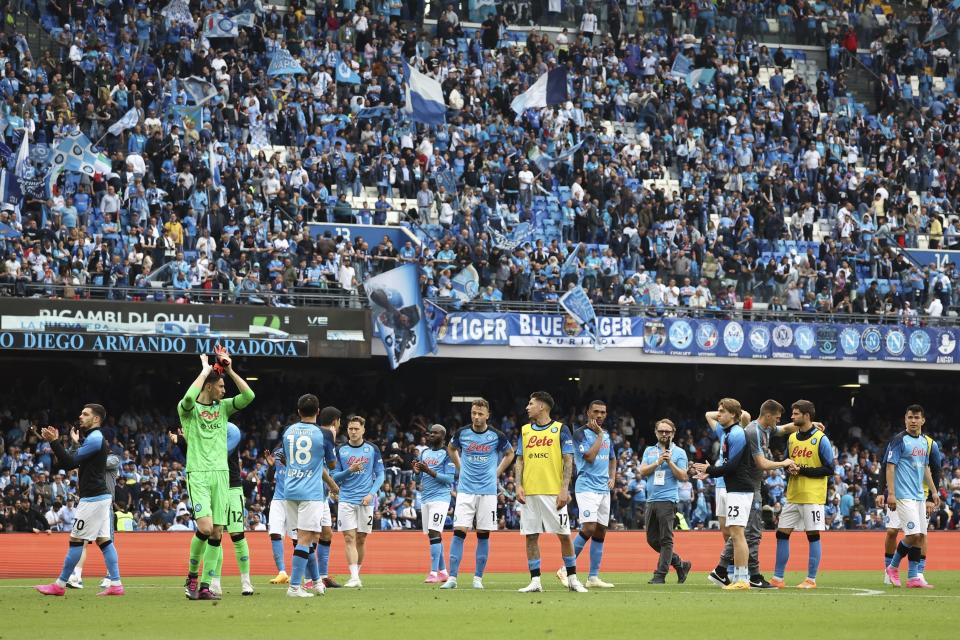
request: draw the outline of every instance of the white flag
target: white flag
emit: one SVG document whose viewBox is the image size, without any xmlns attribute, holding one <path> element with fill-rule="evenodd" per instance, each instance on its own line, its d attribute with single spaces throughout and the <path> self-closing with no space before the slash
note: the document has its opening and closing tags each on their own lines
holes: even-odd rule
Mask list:
<svg viewBox="0 0 960 640">
<path fill-rule="evenodd" d="M 127 113 L 122 116 L 119 120 L 108 128 L 108 132 L 113 135 L 117 136 L 124 131 L 137 125 L 139 121 L 139 114 L 136 108 L 131 108 Z"/>
</svg>

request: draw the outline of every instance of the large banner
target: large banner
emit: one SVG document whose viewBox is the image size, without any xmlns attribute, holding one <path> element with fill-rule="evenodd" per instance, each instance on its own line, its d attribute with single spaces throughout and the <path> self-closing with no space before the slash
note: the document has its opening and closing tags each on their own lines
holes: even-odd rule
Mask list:
<svg viewBox="0 0 960 640">
<path fill-rule="evenodd" d="M 583 329 L 577 320 L 565 314 L 491 313 L 468 312 L 447 314 L 436 328 L 438 342 L 442 345 L 533 346 L 572 347 L 594 346 L 592 336 Z M 638 317 L 597 317 L 598 341 L 605 347 L 643 347 L 643 319 Z"/>
<path fill-rule="evenodd" d="M 431 327 L 431 319 L 427 317 L 419 286 L 419 269 L 413 265 L 404 265 L 370 278 L 364 285 L 375 321 L 375 330 L 382 341 L 392 369 L 411 359 L 437 352 L 437 342 Z"/>
<path fill-rule="evenodd" d="M 720 357 L 748 359 L 884 361 L 889 362 L 954 364 L 960 362 L 957 345 L 960 340 L 960 329 L 863 324 L 830 324 L 681 318 L 603 317 L 596 318 L 598 340 L 604 347 L 641 348 L 647 354 L 704 358 Z M 551 314 L 459 312 L 439 313 L 431 314 L 433 329 L 440 345 L 570 347 L 593 347 L 593 339 L 572 316 L 564 314 Z"/>
<path fill-rule="evenodd" d="M 658 320 L 647 320 L 644 329 L 644 351 L 649 354 L 706 357 L 733 357 L 754 359 L 883 361 L 891 362 L 955 364 L 958 360 L 957 345 L 960 329 L 913 327 L 898 325 L 792 323 L 788 322 L 746 322 L 726 320 L 676 318 L 665 318 Z"/>
<path fill-rule="evenodd" d="M 205 353 L 209 344 L 223 343 L 231 352 L 240 355 L 285 357 L 370 357 L 370 315 L 362 309 L 317 308 L 276 308 L 239 305 L 177 305 L 124 302 L 29 299 L 7 299 L 0 307 L 0 348 L 93 350 L 106 352 L 161 353 Z"/>
</svg>

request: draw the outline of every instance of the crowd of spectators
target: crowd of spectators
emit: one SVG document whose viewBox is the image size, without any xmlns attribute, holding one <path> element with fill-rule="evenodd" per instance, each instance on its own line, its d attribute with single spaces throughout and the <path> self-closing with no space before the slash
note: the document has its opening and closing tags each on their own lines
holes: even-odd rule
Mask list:
<svg viewBox="0 0 960 640">
<path fill-rule="evenodd" d="M 110 402 L 104 433 L 121 463 L 115 502 L 118 531 L 153 531 L 184 530 L 192 527 L 181 452 L 167 440 L 167 431 L 176 424 L 175 399 L 169 401 L 169 412 L 152 404 L 159 399 L 148 383 L 140 382 L 130 389 L 130 399 L 115 407 Z M 610 413 L 605 427 L 610 431 L 618 460 L 616 481 L 612 497 L 612 528 L 639 529 L 643 524 L 647 485 L 636 473 L 645 448 L 654 443 L 654 421 L 667 415 L 678 425 L 676 444 L 685 448 L 691 461 L 715 460 L 720 445 L 695 406 L 710 407 L 708 399 L 696 403 L 675 391 L 578 389 L 570 386 L 561 397 L 572 398 L 557 409 L 555 418 L 569 425 L 581 425 L 586 404 L 596 397 L 606 397 Z M 48 445 L 37 438 L 34 429 L 53 421 L 66 433 L 70 415 L 50 407 L 35 408 L 20 401 L 21 412 L 13 412 L 9 403 L 0 415 L 0 531 L 67 531 L 75 513 L 76 471 L 61 471 Z M 366 438 L 382 449 L 387 478 L 377 497 L 376 526 L 381 530 L 416 527 L 420 499 L 411 463 L 425 446 L 425 430 L 436 421 L 447 426 L 449 434 L 469 421 L 469 405 L 448 405 L 430 397 L 411 394 L 403 403 L 395 397 L 371 409 L 364 399 L 383 396 L 375 388 L 351 389 L 333 384 L 325 397 L 352 398 L 336 404 L 348 414 L 355 411 L 367 417 Z M 825 517 L 832 529 L 882 529 L 882 513 L 875 508 L 883 448 L 890 437 L 902 428 L 902 402 L 881 392 L 863 400 L 858 410 L 838 398 L 816 402 L 837 454 L 835 474 L 830 481 Z M 271 399 L 290 395 L 284 385 L 257 387 L 257 402 L 235 418 L 245 436 L 240 448 L 248 530 L 265 528 L 273 488 L 266 455 L 276 444 L 285 426 L 295 419 Z M 942 505 L 932 523 L 938 529 L 960 528 L 960 450 L 948 405 L 929 404 L 925 432 L 938 439 L 943 455 Z M 715 527 L 713 481 L 693 481 L 681 483 L 679 511 L 685 528 L 702 529 Z M 497 393 L 491 425 L 503 430 L 514 445 L 525 416 L 521 409 L 525 399 L 514 392 Z M 498 516 L 501 529 L 518 529 L 516 481 L 511 467 L 499 481 Z M 764 520 L 767 526 L 774 526 L 783 502 L 785 478 L 778 472 L 770 472 L 763 485 Z M 773 457 L 781 459 L 785 441 L 773 439 Z M 57 406 L 68 407 L 72 394 L 57 401 Z M 571 508 L 571 521 L 577 523 L 576 503 Z"/>
<path fill-rule="evenodd" d="M 918 265 L 899 257 L 901 247 L 954 247 L 958 244 L 957 103 L 956 12 L 943 0 L 880 23 L 866 2 L 652 2 L 568 3 L 581 28 L 550 34 L 509 30 L 518 5 L 543 15 L 562 3 L 508 3 L 474 30 L 464 25 L 458 6 L 445 6 L 436 25 L 422 23 L 404 2 L 331 1 L 263 10 L 259 3 L 194 3 L 192 24 L 166 16 L 159 1 L 109 7 L 96 3 L 26 3 L 55 43 L 35 59 L 23 34 L 10 28 L 0 38 L 6 64 L 3 92 L 4 138 L 12 151 L 21 136 L 48 150 L 76 128 L 103 147 L 113 165 L 106 175 L 62 174 L 47 200 L 28 195 L 20 206 L 4 205 L 0 222 L 15 233 L 0 233 L 0 288 L 5 294 L 158 299 L 185 302 L 208 298 L 291 305 L 303 291 L 358 291 L 367 277 L 406 260 L 421 265 L 423 293 L 439 300 L 451 296 L 453 276 L 468 263 L 479 271 L 482 299 L 552 301 L 576 281 L 585 285 L 596 303 L 717 308 L 763 305 L 797 311 L 880 313 L 912 319 L 945 314 L 958 302 L 960 272 L 941 264 Z M 449 110 L 446 126 L 424 127 L 401 117 L 403 63 L 408 61 L 441 81 Z M 311 237 L 306 226 L 311 221 L 383 223 L 402 219 L 423 242 L 399 247 L 380 237 Z M 510 100 L 557 63 L 569 67 L 570 102 L 516 115 Z M 828 64 L 814 79 L 787 73 L 800 53 L 762 44 L 774 15 L 779 28 L 823 45 Z M 875 39 L 866 63 L 877 72 L 876 105 L 862 104 L 849 89 L 848 70 L 865 28 Z M 254 11 L 254 28 L 241 27 L 236 38 L 208 38 L 196 28 L 211 11 Z M 198 123 L 185 116 L 185 77 L 202 77 L 217 88 Z M 678 54 L 717 74 L 710 85 L 686 82 L 671 72 Z M 270 58 L 279 47 L 288 50 L 307 73 L 268 77 Z M 507 234 L 521 222 L 531 222 L 536 240 L 512 249 L 496 242 L 491 230 Z M 105 129 L 134 107 L 138 125 L 116 136 Z M 947 34 L 927 43 L 928 24 L 948 24 Z M 340 60 L 359 83 L 337 81 Z M 540 163 L 580 144 L 576 152 L 557 163 Z M 920 74 L 916 96 L 901 77 Z M 31 156 L 41 175 L 50 153 Z M 10 3 L 8 23 L 27 20 Z M 150 274 L 168 287 L 151 289 Z"/>
</svg>

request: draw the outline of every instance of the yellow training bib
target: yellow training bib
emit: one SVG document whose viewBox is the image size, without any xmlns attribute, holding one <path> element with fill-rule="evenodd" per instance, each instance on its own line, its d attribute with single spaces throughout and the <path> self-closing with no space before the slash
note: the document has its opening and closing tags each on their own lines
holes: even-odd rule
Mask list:
<svg viewBox="0 0 960 640">
<path fill-rule="evenodd" d="M 828 477 L 822 477 L 813 478 L 798 475 L 789 477 L 786 494 L 787 501 L 793 504 L 826 504 Z M 790 435 L 787 449 L 789 457 L 801 468 L 817 468 L 823 464 L 819 453 L 820 440 L 823 435 L 816 427 L 809 438 L 801 440 L 796 433 Z"/>
<path fill-rule="evenodd" d="M 522 487 L 527 495 L 558 495 L 562 484 L 563 464 L 561 446 L 561 432 L 564 425 L 555 421 L 543 427 L 530 424 L 523 425 L 521 429 L 521 444 L 523 459 Z"/>
</svg>

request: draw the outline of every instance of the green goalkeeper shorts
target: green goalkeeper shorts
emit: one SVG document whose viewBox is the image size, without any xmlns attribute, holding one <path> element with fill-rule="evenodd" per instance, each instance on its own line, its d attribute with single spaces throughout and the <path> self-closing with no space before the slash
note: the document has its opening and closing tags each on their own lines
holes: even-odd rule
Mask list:
<svg viewBox="0 0 960 640">
<path fill-rule="evenodd" d="M 227 519 L 226 531 L 230 534 L 243 533 L 245 528 L 244 525 L 244 496 L 242 488 L 238 487 L 230 487 L 228 495 L 227 515 Z"/>
<path fill-rule="evenodd" d="M 195 471 L 187 473 L 187 488 L 193 508 L 194 520 L 206 517 L 212 517 L 214 525 L 226 526 L 228 522 L 229 486 L 229 471 Z"/>
</svg>

